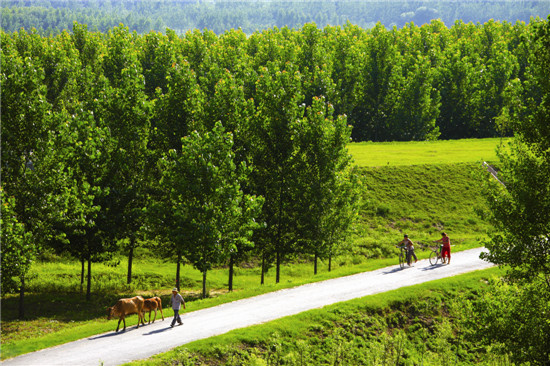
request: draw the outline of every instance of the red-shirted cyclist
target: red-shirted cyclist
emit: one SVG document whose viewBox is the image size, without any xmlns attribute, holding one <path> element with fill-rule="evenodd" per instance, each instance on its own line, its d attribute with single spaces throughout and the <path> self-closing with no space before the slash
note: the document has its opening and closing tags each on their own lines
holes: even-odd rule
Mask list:
<svg viewBox="0 0 550 366">
<path fill-rule="evenodd" d="M 438 242 L 442 244 L 442 248 L 441 255 L 443 263 L 451 264 L 450 263 L 450 258 L 451 260 L 450 251 L 450 240 L 446 233 L 442 231 L 442 238 L 434 242 Z M 449 258 L 447 259 L 449 260 L 445 261 L 445 257 Z"/>
</svg>

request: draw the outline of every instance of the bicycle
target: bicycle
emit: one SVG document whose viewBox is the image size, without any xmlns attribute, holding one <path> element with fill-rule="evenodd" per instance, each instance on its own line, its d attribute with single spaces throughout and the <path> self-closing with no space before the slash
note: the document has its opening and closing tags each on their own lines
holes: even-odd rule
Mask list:
<svg viewBox="0 0 550 366">
<path fill-rule="evenodd" d="M 400 252 L 398 257 L 399 259 L 399 265 L 402 270 L 405 266 L 405 262 L 406 263 L 410 266 L 411 262 L 411 256 L 410 251 L 407 250 L 405 246 L 395 245 L 396 247 L 400 248 Z"/>
<path fill-rule="evenodd" d="M 441 245 L 438 245 L 438 246 L 434 248 L 430 247 L 431 252 L 429 257 L 429 261 L 431 265 L 435 265 L 439 262 L 437 261 L 441 261 L 441 263 L 444 263 L 444 259 L 441 255 Z"/>
</svg>

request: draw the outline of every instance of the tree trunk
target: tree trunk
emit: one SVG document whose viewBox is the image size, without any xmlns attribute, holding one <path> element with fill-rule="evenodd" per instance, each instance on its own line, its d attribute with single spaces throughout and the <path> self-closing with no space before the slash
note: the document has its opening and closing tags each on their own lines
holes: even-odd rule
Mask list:
<svg viewBox="0 0 550 366">
<path fill-rule="evenodd" d="M 262 256 L 261 273 L 261 285 L 264 285 L 265 277 L 265 252 L 262 252 Z"/>
<path fill-rule="evenodd" d="M 132 270 L 133 254 L 135 242 L 135 240 L 132 236 L 130 239 L 130 245 L 128 257 L 128 267 L 127 280 L 127 284 L 130 284 L 132 279 Z"/>
<path fill-rule="evenodd" d="M 88 260 L 88 266 L 87 281 L 87 285 L 86 300 L 89 301 L 91 300 L 91 258 L 89 255 Z"/>
<path fill-rule="evenodd" d="M 24 319 L 24 301 L 25 283 L 25 279 L 24 275 L 21 275 L 20 279 L 21 281 L 21 283 L 19 291 L 19 319 L 22 320 Z"/>
<path fill-rule="evenodd" d="M 82 293 L 83 289 L 84 282 L 85 268 L 85 259 L 83 258 L 81 258 L 81 276 L 80 289 L 80 293 Z"/>
<path fill-rule="evenodd" d="M 176 280 L 176 287 L 179 292 L 180 290 L 180 271 L 181 259 L 181 255 L 178 255 L 177 260 Z"/>
<path fill-rule="evenodd" d="M 280 279 L 281 249 L 282 227 L 281 220 L 282 222 L 283 203 L 283 186 L 284 178 L 281 177 L 281 183 L 279 187 L 279 207 L 277 227 L 276 250 L 276 283 L 279 283 Z"/>
<path fill-rule="evenodd" d="M 332 255 L 329 255 L 328 269 L 329 273 L 331 271 Z"/>
<path fill-rule="evenodd" d="M 205 270 L 203 271 L 202 288 L 202 298 L 205 299 L 206 297 L 206 284 L 207 270 Z"/>
<path fill-rule="evenodd" d="M 318 271 L 318 256 L 317 252 L 315 252 L 314 259 L 314 275 L 316 275 Z"/>
<path fill-rule="evenodd" d="M 228 289 L 228 291 L 232 292 L 233 290 L 233 283 L 234 265 L 234 256 L 232 255 L 230 255 L 229 270 Z"/>
<path fill-rule="evenodd" d="M 279 283 L 280 279 L 280 269 L 281 259 L 281 255 L 279 250 L 277 250 L 276 259 L 276 283 Z"/>
</svg>

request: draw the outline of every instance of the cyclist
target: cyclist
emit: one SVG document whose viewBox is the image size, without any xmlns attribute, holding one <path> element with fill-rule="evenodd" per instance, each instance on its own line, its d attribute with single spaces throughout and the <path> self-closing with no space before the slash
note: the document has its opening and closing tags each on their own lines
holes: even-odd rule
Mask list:
<svg viewBox="0 0 550 366">
<path fill-rule="evenodd" d="M 407 237 L 409 236 L 405 234 L 403 239 L 399 244 L 404 246 L 407 250 L 407 262 L 410 267 L 411 263 L 411 255 L 415 260 L 415 264 L 417 261 L 417 257 L 414 251 L 414 245 L 412 241 Z"/>
<path fill-rule="evenodd" d="M 442 238 L 438 240 L 434 241 L 442 244 L 442 246 L 441 255 L 443 263 L 451 264 L 450 263 L 450 258 L 451 260 L 450 251 L 450 240 L 446 233 L 442 231 Z M 445 257 L 448 257 L 447 261 L 445 261 Z"/>
</svg>

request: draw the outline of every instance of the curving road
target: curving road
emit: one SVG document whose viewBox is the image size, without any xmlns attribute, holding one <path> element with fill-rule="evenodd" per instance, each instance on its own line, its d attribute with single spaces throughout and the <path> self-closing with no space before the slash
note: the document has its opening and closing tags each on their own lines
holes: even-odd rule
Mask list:
<svg viewBox="0 0 550 366">
<path fill-rule="evenodd" d="M 23 355 L 3 361 L 1 365 L 42 365 L 117 365 L 161 353 L 183 344 L 221 334 L 237 329 L 291 315 L 332 304 L 416 284 L 490 267 L 493 265 L 478 258 L 483 248 L 478 248 L 452 254 L 452 264 L 431 266 L 427 260 L 420 261 L 412 267 L 402 270 L 396 266 L 278 291 L 186 314 L 181 318 L 184 322 L 183 326 L 169 327 L 171 318 L 135 329 L 134 325 L 128 327 L 124 333 L 111 332 L 94 336 L 47 349 Z M 135 324 L 133 316 L 129 324 Z"/>
</svg>

